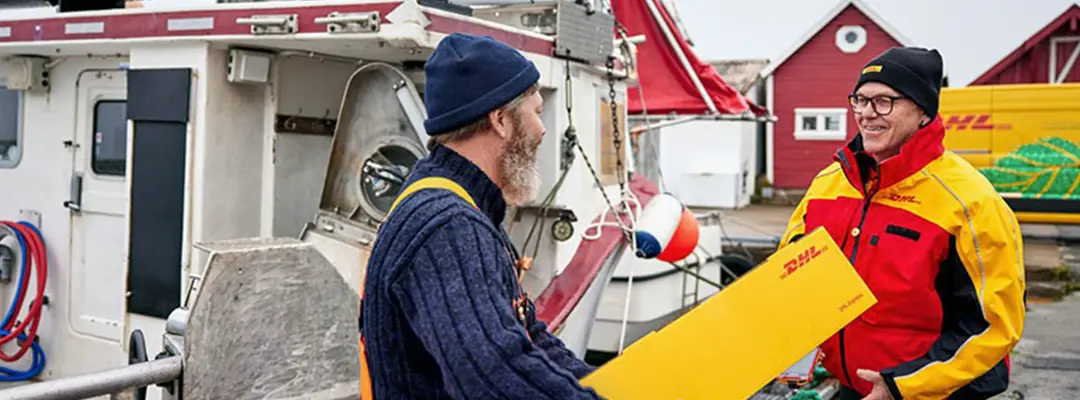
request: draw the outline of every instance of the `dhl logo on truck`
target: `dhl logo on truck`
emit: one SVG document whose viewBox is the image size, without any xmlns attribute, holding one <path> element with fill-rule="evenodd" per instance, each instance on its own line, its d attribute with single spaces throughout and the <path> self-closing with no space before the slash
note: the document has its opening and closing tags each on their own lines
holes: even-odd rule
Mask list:
<svg viewBox="0 0 1080 400">
<path fill-rule="evenodd" d="M 811 246 L 806 250 L 805 250 L 796 257 L 791 259 L 784 264 L 783 270 L 780 276 L 780 279 L 784 279 L 806 265 L 825 251 L 825 248 L 820 249 L 815 246 Z"/>
<path fill-rule="evenodd" d="M 954 114 L 942 117 L 945 119 L 944 125 L 946 130 L 991 130 L 995 129 L 1004 130 L 1011 129 L 1011 124 L 991 123 L 991 114 Z"/>
</svg>

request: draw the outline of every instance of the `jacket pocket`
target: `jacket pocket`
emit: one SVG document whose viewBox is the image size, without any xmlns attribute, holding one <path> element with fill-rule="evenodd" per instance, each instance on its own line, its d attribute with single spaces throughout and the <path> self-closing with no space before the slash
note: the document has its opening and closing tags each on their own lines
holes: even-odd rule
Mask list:
<svg viewBox="0 0 1080 400">
<path fill-rule="evenodd" d="M 921 234 L 919 231 L 912 229 L 904 227 L 898 225 L 888 224 L 885 229 L 885 233 L 894 235 L 908 239 L 914 241 L 919 241 Z"/>
</svg>

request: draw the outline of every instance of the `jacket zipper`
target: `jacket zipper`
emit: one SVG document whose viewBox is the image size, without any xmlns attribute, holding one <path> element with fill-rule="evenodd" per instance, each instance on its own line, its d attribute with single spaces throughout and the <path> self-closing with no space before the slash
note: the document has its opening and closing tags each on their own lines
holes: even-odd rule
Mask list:
<svg viewBox="0 0 1080 400">
<path fill-rule="evenodd" d="M 849 233 L 853 238 L 854 241 L 851 254 L 849 258 L 850 263 L 854 266 L 859 246 L 862 227 L 865 221 L 866 216 L 871 203 L 872 196 L 876 191 L 876 187 L 873 192 L 865 193 L 865 198 L 859 222 L 854 232 Z M 844 339 L 844 329 L 842 328 L 839 333 L 839 349 L 842 367 L 846 379 L 850 388 L 854 386 L 846 360 L 846 355 Z"/>
</svg>

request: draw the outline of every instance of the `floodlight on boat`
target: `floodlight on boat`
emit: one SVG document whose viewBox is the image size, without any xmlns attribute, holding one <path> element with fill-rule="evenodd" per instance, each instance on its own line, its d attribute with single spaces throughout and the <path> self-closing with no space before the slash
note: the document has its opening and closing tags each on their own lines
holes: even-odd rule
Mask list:
<svg viewBox="0 0 1080 400">
<path fill-rule="evenodd" d="M 240 49 L 230 49 L 228 58 L 227 69 L 227 81 L 234 83 L 255 84 L 264 84 L 270 81 L 270 68 L 272 61 L 273 54 L 265 52 Z"/>
<path fill-rule="evenodd" d="M 36 92 L 44 92 L 48 90 L 49 82 L 47 70 L 51 59 L 45 57 L 33 56 L 14 56 L 0 60 L 0 79 L 6 80 L 6 88 L 13 90 Z"/>
</svg>

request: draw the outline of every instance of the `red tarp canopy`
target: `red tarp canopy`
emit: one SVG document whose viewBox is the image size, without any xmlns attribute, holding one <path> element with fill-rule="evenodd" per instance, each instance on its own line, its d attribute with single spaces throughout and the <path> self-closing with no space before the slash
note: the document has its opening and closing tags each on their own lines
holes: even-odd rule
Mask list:
<svg viewBox="0 0 1080 400">
<path fill-rule="evenodd" d="M 768 114 L 767 110 L 748 101 L 736 90 L 726 83 L 712 66 L 699 60 L 676 26 L 662 2 L 654 0 L 612 0 L 616 19 L 625 27 L 628 36 L 645 35 L 646 41 L 637 47 L 637 69 L 640 86 L 628 89 L 628 114 L 660 114 L 701 115 L 710 113 L 709 108 L 680 60 L 679 54 L 669 41 L 660 23 L 653 15 L 647 2 L 651 2 L 655 6 L 668 30 L 678 43 L 679 47 L 720 114 L 740 114 L 748 110 L 759 116 Z M 644 108 L 642 103 L 641 88 L 644 92 Z"/>
</svg>

